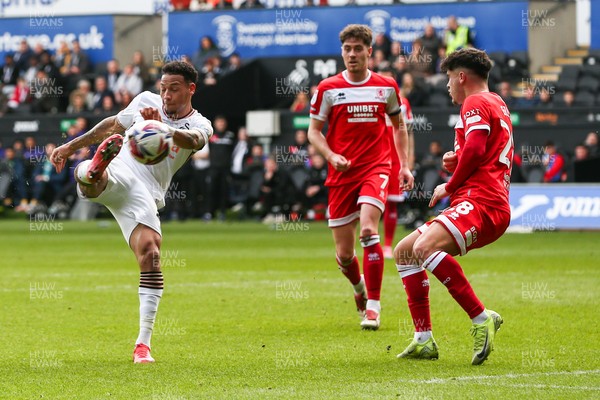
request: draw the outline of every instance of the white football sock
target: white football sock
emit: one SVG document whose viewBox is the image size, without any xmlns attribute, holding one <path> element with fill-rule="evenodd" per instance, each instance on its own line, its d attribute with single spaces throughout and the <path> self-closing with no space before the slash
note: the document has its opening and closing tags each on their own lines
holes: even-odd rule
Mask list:
<svg viewBox="0 0 600 400">
<path fill-rule="evenodd" d="M 87 160 L 83 161 L 77 166 L 76 171 L 76 176 L 78 180 L 86 184 L 91 184 L 87 176 L 89 165 L 91 164 L 91 160 Z"/>
<path fill-rule="evenodd" d="M 380 301 L 378 300 L 373 300 L 369 299 L 367 302 L 367 304 L 366 309 L 375 311 L 378 313 L 382 312 L 381 311 Z"/>
<path fill-rule="evenodd" d="M 414 340 L 416 340 L 419 344 L 423 344 L 424 343 L 432 337 L 432 331 L 424 331 L 420 332 L 415 332 L 414 335 Z"/>
<path fill-rule="evenodd" d="M 159 303 L 163 293 L 163 289 L 153 289 L 142 287 L 140 287 L 138 293 L 139 293 L 140 307 L 140 326 L 139 335 L 136 341 L 136 345 L 142 343 L 150 347 L 151 336 Z"/>
<path fill-rule="evenodd" d="M 486 310 L 485 309 L 482 313 L 473 318 L 472 319 L 473 324 L 481 324 L 485 322 L 488 318 L 489 316 Z"/>
</svg>

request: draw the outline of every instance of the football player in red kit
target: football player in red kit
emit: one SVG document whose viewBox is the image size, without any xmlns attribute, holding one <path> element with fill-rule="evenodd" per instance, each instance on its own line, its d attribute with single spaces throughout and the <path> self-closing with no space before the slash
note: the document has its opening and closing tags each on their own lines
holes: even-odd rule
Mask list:
<svg viewBox="0 0 600 400">
<path fill-rule="evenodd" d="M 394 128 L 395 146 L 401 160 L 400 180 L 406 190 L 412 188 L 413 178 L 407 167 L 406 151 L 407 135 L 401 113 L 399 90 L 395 81 L 368 70 L 368 59 L 372 52 L 372 33 L 369 27 L 362 25 L 349 25 L 341 31 L 342 55 L 346 70 L 321 82 L 311 101 L 310 115 L 311 119 L 308 134 L 309 140 L 330 165 L 326 184 L 329 188 L 329 226 L 332 230 L 339 268 L 353 286 L 362 328 L 376 330 L 380 324 L 380 294 L 384 263 L 383 253 L 378 232 L 378 224 L 385 207 L 389 185 L 391 169 L 391 150 L 386 137 L 387 133 L 385 114 L 389 115 Z M 360 242 L 363 249 L 363 279 L 354 249 L 356 228 L 360 220 Z M 327 138 L 321 133 L 326 120 L 328 124 Z"/>
<path fill-rule="evenodd" d="M 430 289 L 426 269 L 446 286 L 451 295 L 472 320 L 471 333 L 474 339 L 473 365 L 482 364 L 492 351 L 496 333 L 503 321 L 498 313 L 486 309 L 474 292 L 455 257 L 494 242 L 506 231 L 510 221 L 509 190 L 513 152 L 512 128 L 509 110 L 500 96 L 489 91 L 487 80 L 492 64 L 485 52 L 472 48 L 465 48 L 452 53 L 443 61 L 441 68 L 449 77 L 447 86 L 453 102 L 461 105 L 460 118 L 455 127 L 455 141 L 454 152 L 448 152 L 443 157 L 444 168 L 453 173 L 449 181 L 436 187 L 429 205 L 433 206 L 442 198 L 450 195 L 450 207 L 442 212 L 439 216 L 404 238 L 395 248 L 394 257 L 408 297 L 408 306 L 416 329 L 412 343 L 397 357 L 438 359 L 438 348 L 432 334 L 428 294 Z"/>
</svg>

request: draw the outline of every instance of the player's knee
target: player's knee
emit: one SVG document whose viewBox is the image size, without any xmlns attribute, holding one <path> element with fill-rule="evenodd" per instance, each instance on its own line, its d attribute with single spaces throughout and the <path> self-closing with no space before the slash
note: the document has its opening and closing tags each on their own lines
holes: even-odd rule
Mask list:
<svg viewBox="0 0 600 400">
<path fill-rule="evenodd" d="M 412 249 L 410 245 L 407 241 L 403 239 L 398 244 L 394 249 L 393 253 L 396 264 L 401 265 L 406 265 L 411 263 L 413 259 L 412 253 Z"/>
<path fill-rule="evenodd" d="M 336 255 L 339 261 L 343 264 L 349 263 L 354 257 L 355 256 L 354 249 L 342 249 L 338 248 L 336 252 L 337 253 Z"/>
<path fill-rule="evenodd" d="M 414 259 L 420 262 L 422 262 L 428 258 L 432 254 L 434 250 L 433 244 L 424 236 L 420 236 L 415 242 L 412 249 L 412 254 Z"/>
<path fill-rule="evenodd" d="M 143 242 L 140 248 L 138 256 L 138 260 L 142 271 L 149 271 L 160 270 L 160 247 L 159 243 L 155 240 L 150 239 Z"/>
<path fill-rule="evenodd" d="M 365 227 L 361 227 L 360 234 L 361 242 L 363 239 L 374 238 L 379 238 L 378 234 L 377 229 L 374 228 L 369 226 L 363 226 Z"/>
</svg>

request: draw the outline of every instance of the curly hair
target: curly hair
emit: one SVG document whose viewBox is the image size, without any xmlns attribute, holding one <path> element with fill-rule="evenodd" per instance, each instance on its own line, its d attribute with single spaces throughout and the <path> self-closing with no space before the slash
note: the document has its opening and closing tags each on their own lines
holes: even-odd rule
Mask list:
<svg viewBox="0 0 600 400">
<path fill-rule="evenodd" d="M 445 73 L 448 71 L 452 71 L 461 68 L 468 69 L 481 78 L 487 80 L 492 67 L 492 63 L 485 51 L 480 50 L 473 48 L 464 48 L 453 52 L 444 59 L 440 66 L 441 71 Z"/>
<path fill-rule="evenodd" d="M 352 24 L 348 25 L 340 32 L 339 37 L 342 44 L 347 40 L 352 38 L 357 39 L 363 42 L 366 46 L 370 47 L 373 39 L 373 35 L 371 29 L 367 25 Z"/>
<path fill-rule="evenodd" d="M 179 61 L 175 61 L 165 64 L 162 68 L 162 73 L 170 75 L 181 75 L 184 79 L 186 83 L 196 83 L 198 79 L 198 73 L 195 68 L 191 65 L 185 62 Z"/>
</svg>

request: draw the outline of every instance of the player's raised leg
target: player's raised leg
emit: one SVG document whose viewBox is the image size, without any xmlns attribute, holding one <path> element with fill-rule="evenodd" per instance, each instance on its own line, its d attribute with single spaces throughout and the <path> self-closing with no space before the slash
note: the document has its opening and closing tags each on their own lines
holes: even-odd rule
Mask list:
<svg viewBox="0 0 600 400">
<path fill-rule="evenodd" d="M 108 180 L 106 169 L 112 160 L 117 156 L 123 145 L 123 137 L 119 134 L 114 134 L 104 140 L 99 146 L 92 159 L 84 161 L 78 165 L 75 171 L 75 180 L 79 183 L 80 189 L 85 196 L 89 198 L 96 198 L 104 190 L 107 184 Z"/>
<path fill-rule="evenodd" d="M 357 311 L 362 322 L 365 316 L 367 301 L 367 294 L 364 279 L 360 273 L 360 268 L 357 256 L 356 257 L 354 246 L 357 221 L 356 220 L 351 223 L 336 227 L 332 227 L 332 232 L 336 248 L 336 259 L 339 269 L 350 282 L 353 287 L 355 300 Z"/>
<path fill-rule="evenodd" d="M 361 323 L 362 329 L 377 330 L 380 325 L 380 316 L 381 310 L 380 297 L 383 275 L 384 264 L 383 251 L 380 241 L 380 237 L 378 233 L 378 225 L 382 214 L 382 210 L 371 204 L 362 202 L 360 212 L 360 242 L 363 249 L 363 269 L 368 298 L 366 309 L 365 318 Z"/>
<path fill-rule="evenodd" d="M 439 355 L 438 351 L 438 347 L 433 337 L 429 301 L 429 280 L 425 269 L 419 265 L 419 263 L 413 253 L 413 248 L 414 244 L 420 235 L 420 231 L 416 230 L 401 240 L 394 250 L 394 256 L 397 268 L 403 283 L 407 296 L 409 309 L 415 330 L 413 340 L 409 345 L 402 353 L 398 354 L 398 358 L 437 359 Z"/>
<path fill-rule="evenodd" d="M 448 290 L 455 300 L 471 318 L 473 325 L 471 332 L 474 337 L 474 349 L 472 364 L 476 365 L 483 363 L 493 349 L 495 334 L 502 322 L 502 318 L 496 313 L 486 310 L 483 304 L 475 294 L 460 265 L 453 256 L 461 253 L 459 247 L 452 236 L 439 221 L 435 220 L 423 234 L 417 238 L 413 247 L 413 254 L 419 261 L 421 266 L 431 272 Z"/>
<path fill-rule="evenodd" d="M 163 293 L 163 276 L 160 265 L 160 253 L 161 237 L 159 233 L 145 225 L 139 223 L 132 233 L 130 239 L 130 246 L 134 253 L 138 262 L 140 269 L 139 297 L 140 305 L 140 326 L 133 357 L 134 363 L 150 363 L 155 361 L 150 354 L 151 344 L 151 337 L 159 303 Z"/>
</svg>

